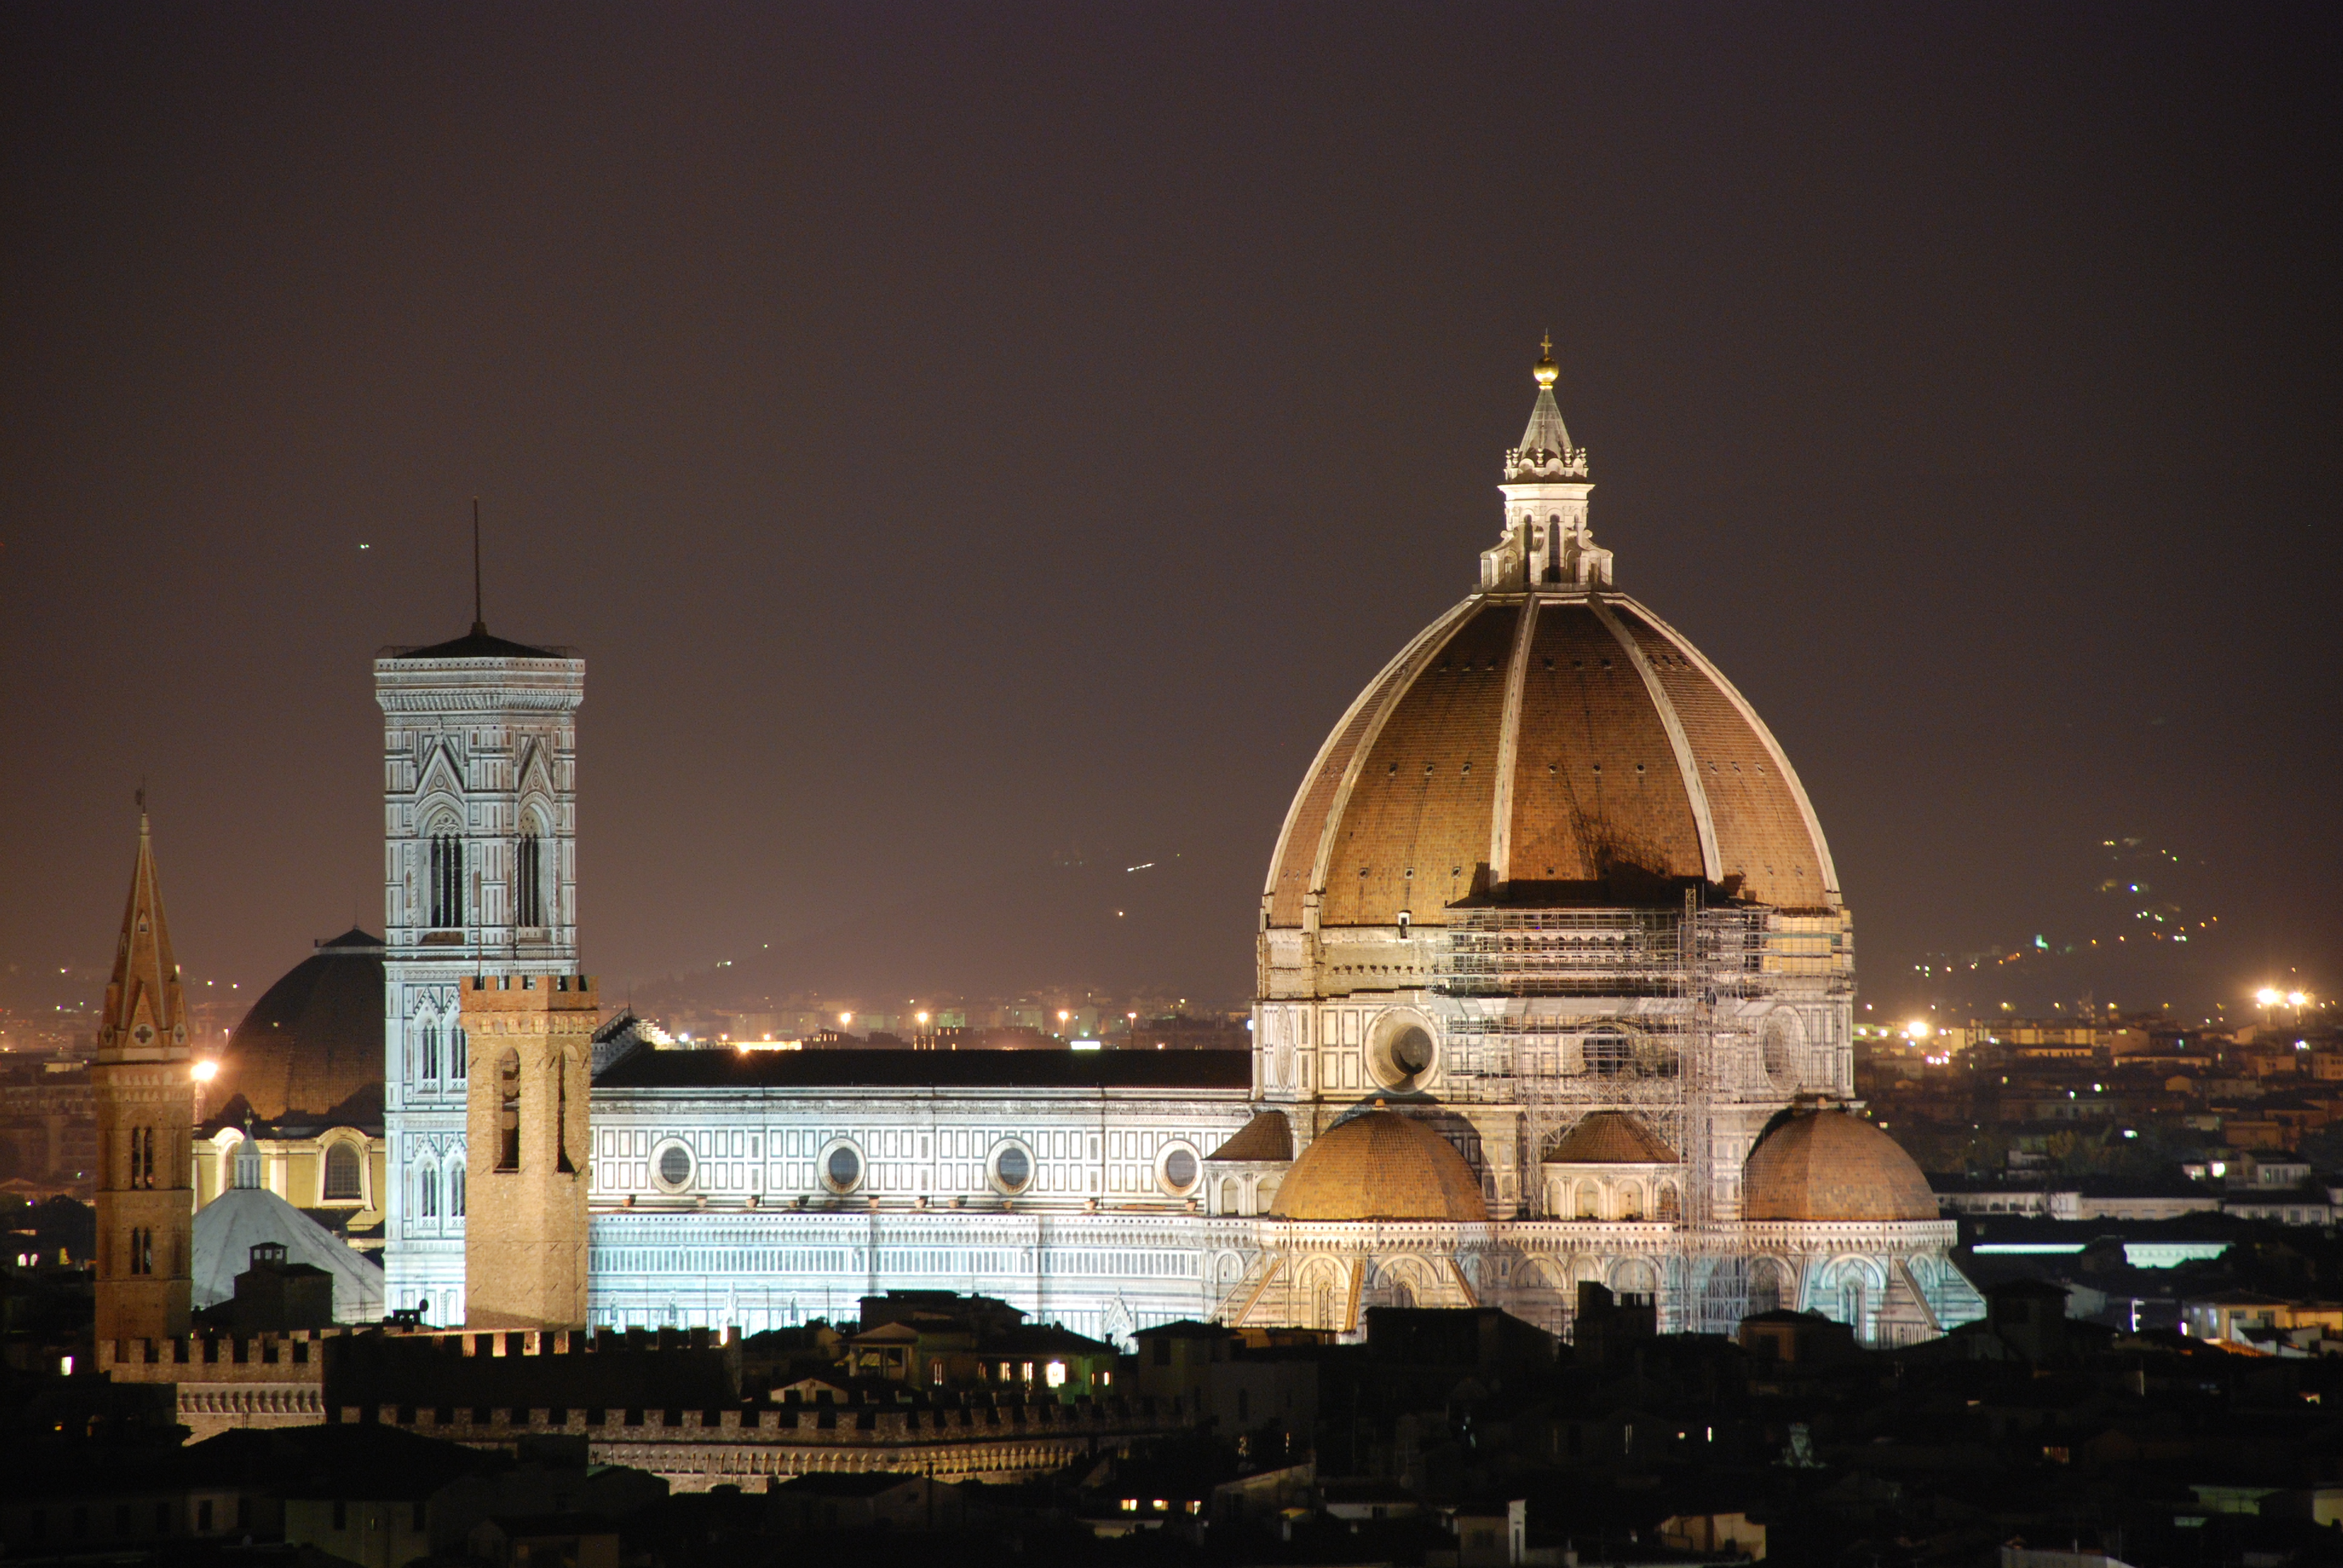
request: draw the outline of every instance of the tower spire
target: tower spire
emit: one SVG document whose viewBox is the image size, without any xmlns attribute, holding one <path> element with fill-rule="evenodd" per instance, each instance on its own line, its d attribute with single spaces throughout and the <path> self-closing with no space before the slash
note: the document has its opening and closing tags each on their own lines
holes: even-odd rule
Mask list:
<svg viewBox="0 0 2343 1568">
<path fill-rule="evenodd" d="M 99 1164 L 96 1192 L 98 1242 L 95 1332 L 99 1340 L 160 1339 L 186 1333 L 191 1307 L 191 1143 L 194 1109 L 181 980 L 165 919 L 142 784 L 137 855 L 91 1073 L 99 1134 Z"/>
<path fill-rule="evenodd" d="M 1538 389 L 1527 427 L 1518 446 L 1506 453 L 1504 478 L 1511 483 L 1545 479 L 1586 479 L 1588 473 L 1585 449 L 1572 445 L 1553 391 L 1560 371 L 1553 357 L 1550 332 L 1541 342 L 1542 353 L 1532 372 Z"/>
<path fill-rule="evenodd" d="M 166 924 L 153 853 L 143 784 L 136 796 L 140 809 L 139 840 L 133 880 L 106 998 L 100 1036 L 101 1050 L 159 1050 L 186 1045 L 186 1030 L 179 975 Z"/>
<path fill-rule="evenodd" d="M 1487 590 L 1510 591 L 1534 588 L 1583 593 L 1612 585 L 1612 553 L 1594 545 L 1585 519 L 1591 485 L 1585 448 L 1572 445 L 1553 390 L 1559 377 L 1550 333 L 1541 337 L 1541 355 L 1532 369 L 1537 390 L 1530 418 L 1519 446 L 1506 451 L 1500 490 L 1506 498 L 1505 519 L 1499 543 L 1482 556 L 1482 587 Z"/>
<path fill-rule="evenodd" d="M 487 635 L 482 605 L 481 540 L 479 502 L 477 495 L 473 499 L 473 543 L 475 589 L 475 617 L 471 635 L 476 636 Z"/>
</svg>

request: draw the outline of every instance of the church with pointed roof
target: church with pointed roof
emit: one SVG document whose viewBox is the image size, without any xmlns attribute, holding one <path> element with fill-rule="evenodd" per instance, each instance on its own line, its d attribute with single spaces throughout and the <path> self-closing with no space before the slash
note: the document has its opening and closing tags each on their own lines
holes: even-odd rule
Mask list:
<svg viewBox="0 0 2343 1568">
<path fill-rule="evenodd" d="M 1470 593 L 1402 648 L 1332 723 L 1278 829 L 1260 905 L 1252 1050 L 1241 1052 L 930 1052 L 690 1048 L 612 1020 L 588 1050 L 575 1035 L 594 995 L 578 965 L 575 785 L 584 660 L 488 634 L 382 655 L 374 670 L 385 725 L 386 1229 L 389 1303 L 441 1322 L 775 1328 L 837 1315 L 860 1296 L 902 1289 L 982 1292 L 1095 1338 L 1188 1318 L 1355 1335 L 1373 1305 L 1495 1305 L 1562 1331 L 1584 1284 L 1650 1301 L 1664 1329 L 1726 1332 L 1751 1312 L 1818 1309 L 1876 1344 L 1930 1336 L 1983 1312 L 1918 1169 L 1852 1102 L 1853 928 L 1822 826 L 1785 753 L 1746 700 L 1684 635 L 1615 586 L 1614 556 L 1593 539 L 1589 457 L 1564 428 L 1549 344 L 1526 430 L 1503 460 L 1501 523 Z"/>
<path fill-rule="evenodd" d="M 138 843 L 131 887 L 109 982 L 91 1076 L 98 1128 L 99 1166 L 96 1183 L 96 1335 L 99 1340 L 175 1336 L 186 1332 L 190 1323 L 193 1201 L 190 1141 L 194 1110 L 185 1000 L 166 920 L 142 790 Z"/>
</svg>

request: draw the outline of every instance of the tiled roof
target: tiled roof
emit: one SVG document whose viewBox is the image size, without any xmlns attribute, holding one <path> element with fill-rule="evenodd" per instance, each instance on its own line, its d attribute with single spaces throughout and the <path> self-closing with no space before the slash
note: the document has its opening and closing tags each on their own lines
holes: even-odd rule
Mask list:
<svg viewBox="0 0 2343 1568">
<path fill-rule="evenodd" d="M 437 644 L 385 650 L 384 657 L 405 661 L 498 658 L 558 659 L 575 657 L 573 649 L 526 645 L 489 634 L 483 626 L 477 625 L 467 635 Z"/>
<path fill-rule="evenodd" d="M 1422 1220 L 1484 1223 L 1488 1217 L 1479 1180 L 1448 1140 L 1422 1121 L 1387 1111 L 1371 1111 L 1330 1128 L 1305 1149 L 1277 1191 L 1271 1211 L 1273 1217 L 1308 1221 Z"/>
<path fill-rule="evenodd" d="M 1252 1053 L 1243 1050 L 1121 1051 L 1012 1050 L 926 1051 L 876 1050 L 740 1050 L 722 1048 L 639 1050 L 614 1063 L 595 1080 L 598 1088 L 834 1087 L 990 1089 L 1043 1088 L 1159 1088 L 1193 1090 L 1247 1090 L 1252 1084 Z"/>
<path fill-rule="evenodd" d="M 1285 1161 L 1293 1159 L 1293 1142 L 1291 1123 L 1283 1112 L 1272 1110 L 1257 1113 L 1233 1136 L 1205 1157 L 1212 1161 Z"/>
<path fill-rule="evenodd" d="M 1941 1210 L 1926 1178 L 1908 1154 L 1879 1128 L 1843 1110 L 1785 1111 L 1759 1140 L 1744 1165 L 1744 1214 L 1750 1221 L 1870 1221 L 1936 1220 Z"/>
<path fill-rule="evenodd" d="M 1434 623 L 1362 694 L 1328 741 L 1292 804 L 1267 887 L 1272 927 L 1300 926 L 1310 893 L 1320 892 L 1322 926 L 1392 926 L 1404 909 L 1414 924 L 1443 924 L 1459 900 L 1629 906 L 1662 897 L 1674 904 L 1687 882 L 1708 882 L 1730 895 L 1782 909 L 1836 909 L 1836 881 L 1820 829 L 1772 737 L 1730 686 L 1682 636 L 1624 595 L 1473 595 Z"/>
<path fill-rule="evenodd" d="M 1544 1157 L 1548 1161 L 1561 1163 L 1675 1163 L 1679 1156 L 1633 1113 L 1619 1111 L 1595 1111 L 1583 1118 Z"/>
</svg>

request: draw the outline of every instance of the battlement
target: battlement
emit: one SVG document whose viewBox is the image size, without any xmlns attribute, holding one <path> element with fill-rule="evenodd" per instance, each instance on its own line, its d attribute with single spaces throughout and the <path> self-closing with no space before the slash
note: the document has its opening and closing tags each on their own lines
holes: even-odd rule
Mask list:
<svg viewBox="0 0 2343 1568">
<path fill-rule="evenodd" d="M 170 1338 L 101 1339 L 96 1345 L 98 1370 L 119 1382 L 182 1383 L 322 1382 L 324 1360 L 322 1342 L 353 1332 L 345 1330 L 299 1330 L 246 1336 L 193 1334 Z"/>
<path fill-rule="evenodd" d="M 478 1014 L 598 1011 L 600 1000 L 592 977 L 585 974 L 501 974 L 476 973 L 463 984 L 461 1005 L 467 1016 Z"/>
</svg>

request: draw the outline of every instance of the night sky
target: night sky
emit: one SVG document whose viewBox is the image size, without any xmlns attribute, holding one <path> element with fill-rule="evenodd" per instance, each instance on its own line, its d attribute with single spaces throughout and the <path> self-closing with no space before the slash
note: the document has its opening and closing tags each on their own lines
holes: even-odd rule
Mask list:
<svg viewBox="0 0 2343 1568">
<path fill-rule="evenodd" d="M 263 985 L 330 933 L 382 919 L 377 648 L 455 637 L 470 622 L 468 508 L 481 498 L 490 628 L 583 650 L 581 893 L 588 967 L 633 985 L 732 959 L 739 986 L 985 990 L 1085 983 L 1242 1001 L 1264 867 L 1292 790 L 1347 700 L 1410 634 L 1472 587 L 1548 327 L 1620 585 L 1690 635 L 1765 716 L 1810 789 L 1855 911 L 1865 1000 L 1900 1008 L 1933 994 L 1928 955 L 2053 948 L 2220 916 L 2220 930 L 2127 970 L 2045 955 L 1969 981 L 1996 995 L 2206 1007 L 2282 972 L 2341 984 L 2338 152 L 2334 6 L 1663 6 L 109 7 L 79 3 L 0 10 L 0 950 L 22 976 L 109 958 L 146 779 L 175 940 L 191 977 Z"/>
</svg>

